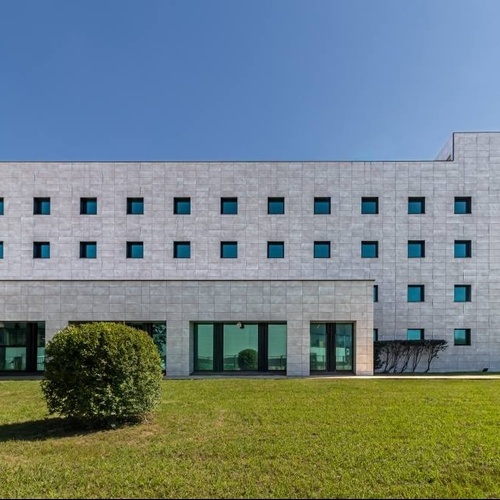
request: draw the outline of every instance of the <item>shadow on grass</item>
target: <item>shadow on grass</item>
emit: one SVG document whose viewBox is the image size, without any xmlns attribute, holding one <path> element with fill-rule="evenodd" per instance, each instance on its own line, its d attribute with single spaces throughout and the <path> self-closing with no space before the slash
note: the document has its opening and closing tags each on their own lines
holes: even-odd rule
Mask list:
<svg viewBox="0 0 500 500">
<path fill-rule="evenodd" d="M 77 436 L 83 436 L 109 429 L 98 428 L 94 429 L 84 427 L 76 421 L 66 418 L 56 418 L 58 417 L 8 424 L 0 425 L 0 442 L 15 441 L 43 441 L 49 439 L 70 437 Z"/>
</svg>

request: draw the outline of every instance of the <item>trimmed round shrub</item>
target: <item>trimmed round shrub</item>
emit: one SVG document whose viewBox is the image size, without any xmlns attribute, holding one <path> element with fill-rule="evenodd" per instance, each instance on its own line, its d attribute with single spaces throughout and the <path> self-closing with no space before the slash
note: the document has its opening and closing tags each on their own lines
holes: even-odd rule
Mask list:
<svg viewBox="0 0 500 500">
<path fill-rule="evenodd" d="M 245 370 L 257 370 L 257 354 L 256 350 L 248 348 L 243 350 L 238 353 L 238 365 L 240 369 Z"/>
<path fill-rule="evenodd" d="M 42 391 L 50 414 L 58 414 L 65 417 L 69 417 L 88 427 L 112 427 L 119 424 L 139 422 L 145 420 L 159 402 L 162 376 L 160 356 L 152 338 L 146 333 L 123 324 L 113 323 L 89 323 L 76 326 L 69 326 L 58 332 L 46 346 L 45 378 L 41 381 Z"/>
</svg>

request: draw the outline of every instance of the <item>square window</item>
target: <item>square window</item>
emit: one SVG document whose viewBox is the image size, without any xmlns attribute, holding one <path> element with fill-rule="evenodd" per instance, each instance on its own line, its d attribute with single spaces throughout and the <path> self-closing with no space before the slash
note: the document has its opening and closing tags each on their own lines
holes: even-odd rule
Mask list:
<svg viewBox="0 0 500 500">
<path fill-rule="evenodd" d="M 184 197 L 180 198 L 174 198 L 174 214 L 181 215 L 187 215 L 191 214 L 191 198 L 187 197 Z"/>
<path fill-rule="evenodd" d="M 284 242 L 268 242 L 267 249 L 267 257 L 270 258 L 284 258 Z"/>
<path fill-rule="evenodd" d="M 424 340 L 424 329 L 408 329 L 407 332 L 407 340 L 413 341 Z"/>
<path fill-rule="evenodd" d="M 142 198 L 127 198 L 127 214 L 129 214 L 140 215 L 144 213 L 144 199 Z"/>
<path fill-rule="evenodd" d="M 424 285 L 408 285 L 407 296 L 407 301 L 410 302 L 424 302 L 425 298 Z"/>
<path fill-rule="evenodd" d="M 4 197 L 0 198 L 0 215 L 4 215 L 4 198 L 2 198 Z"/>
<path fill-rule="evenodd" d="M 96 258 L 97 248 L 96 242 L 80 242 L 80 258 L 94 259 Z"/>
<path fill-rule="evenodd" d="M 80 214 L 85 215 L 96 215 L 97 213 L 97 198 L 81 198 L 80 201 Z"/>
<path fill-rule="evenodd" d="M 471 302 L 471 285 L 455 285 L 454 288 L 454 302 Z"/>
<path fill-rule="evenodd" d="M 374 341 L 378 341 L 378 328 L 374 328 L 373 331 L 373 339 Z"/>
<path fill-rule="evenodd" d="M 361 242 L 361 257 L 364 258 L 378 258 L 378 241 L 365 241 Z"/>
<path fill-rule="evenodd" d="M 224 242 L 221 242 L 220 251 L 220 257 L 223 258 L 236 259 L 238 256 L 238 251 L 237 242 L 233 241 L 228 241 Z"/>
<path fill-rule="evenodd" d="M 408 242 L 408 258 L 424 258 L 425 256 L 425 241 L 421 240 L 411 240 L 409 241 Z"/>
<path fill-rule="evenodd" d="M 191 256 L 191 249 L 190 242 L 174 242 L 174 258 L 183 259 L 189 259 Z"/>
<path fill-rule="evenodd" d="M 379 212 L 379 201 L 378 197 L 364 197 L 362 198 L 361 207 L 361 213 L 364 214 L 378 214 Z"/>
<path fill-rule="evenodd" d="M 466 346 L 470 346 L 471 344 L 471 329 L 467 328 L 466 329 L 462 328 L 463 329 L 454 329 L 454 345 L 458 346 L 462 345 Z"/>
<path fill-rule="evenodd" d="M 268 214 L 284 214 L 285 212 L 285 202 L 284 198 L 280 197 L 276 197 L 272 198 L 268 198 Z"/>
<path fill-rule="evenodd" d="M 315 197 L 314 200 L 314 214 L 330 214 L 331 212 L 331 198 L 329 197 Z"/>
<path fill-rule="evenodd" d="M 233 197 L 234 198 L 221 198 L 221 214 L 234 215 L 238 213 L 238 199 Z"/>
<path fill-rule="evenodd" d="M 471 197 L 455 197 L 454 204 L 454 213 L 457 214 L 471 214 Z"/>
<path fill-rule="evenodd" d="M 471 241 L 469 240 L 455 240 L 454 245 L 454 257 L 457 258 L 470 258 L 471 256 Z"/>
<path fill-rule="evenodd" d="M 378 302 L 378 285 L 374 285 L 373 288 L 373 300 L 374 302 Z"/>
<path fill-rule="evenodd" d="M 50 198 L 34 198 L 34 214 L 37 215 L 50 215 Z"/>
<path fill-rule="evenodd" d="M 50 243 L 48 242 L 34 242 L 33 245 L 33 258 L 48 259 L 50 258 Z"/>
<path fill-rule="evenodd" d="M 314 242 L 314 258 L 330 258 L 330 242 L 326 241 L 318 241 Z"/>
<path fill-rule="evenodd" d="M 144 255 L 143 242 L 127 242 L 126 247 L 126 256 L 127 258 L 136 259 L 142 259 Z"/>
<path fill-rule="evenodd" d="M 408 200 L 408 214 L 425 214 L 425 197 L 409 197 Z"/>
<path fill-rule="evenodd" d="M 4 257 L 4 245 L 2 240 L 0 243 L 0 259 L 3 259 Z"/>
</svg>

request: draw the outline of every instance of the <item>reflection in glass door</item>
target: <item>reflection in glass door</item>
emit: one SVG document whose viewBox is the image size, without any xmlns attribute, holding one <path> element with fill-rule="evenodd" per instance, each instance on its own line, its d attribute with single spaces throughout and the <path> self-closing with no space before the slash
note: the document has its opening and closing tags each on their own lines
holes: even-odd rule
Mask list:
<svg viewBox="0 0 500 500">
<path fill-rule="evenodd" d="M 194 328 L 194 370 L 219 372 L 286 371 L 286 323 L 239 323 L 195 323 Z"/>
<path fill-rule="evenodd" d="M 45 323 L 41 322 L 0 322 L 0 371 L 25 372 L 44 371 L 45 351 Z"/>
<path fill-rule="evenodd" d="M 311 371 L 335 372 L 340 371 L 353 371 L 353 323 L 311 323 L 310 328 L 310 367 Z"/>
</svg>

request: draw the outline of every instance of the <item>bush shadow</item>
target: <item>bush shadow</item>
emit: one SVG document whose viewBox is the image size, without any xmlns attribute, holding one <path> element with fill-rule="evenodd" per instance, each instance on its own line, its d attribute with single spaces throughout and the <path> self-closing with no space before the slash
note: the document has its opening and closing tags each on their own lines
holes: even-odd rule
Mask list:
<svg viewBox="0 0 500 500">
<path fill-rule="evenodd" d="M 44 440 L 79 436 L 83 436 L 111 429 L 95 428 L 87 428 L 77 421 L 67 418 L 55 417 L 8 424 L 0 425 L 0 442 L 17 441 L 44 441 Z"/>
</svg>

